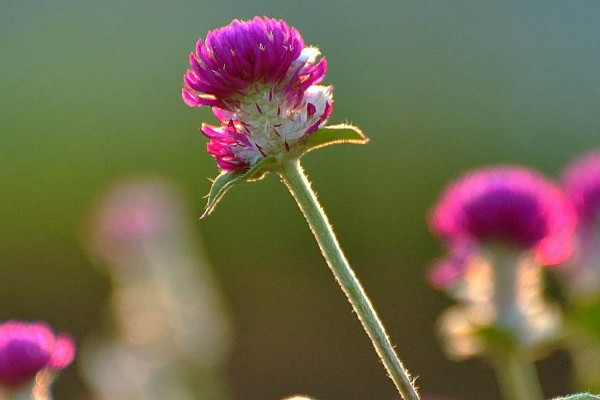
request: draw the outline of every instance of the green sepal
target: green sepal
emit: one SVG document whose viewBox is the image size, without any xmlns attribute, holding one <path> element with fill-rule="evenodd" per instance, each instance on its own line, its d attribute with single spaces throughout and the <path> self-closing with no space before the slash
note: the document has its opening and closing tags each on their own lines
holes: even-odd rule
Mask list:
<svg viewBox="0 0 600 400">
<path fill-rule="evenodd" d="M 225 193 L 235 185 L 241 182 L 252 182 L 260 180 L 268 173 L 270 168 L 278 163 L 274 157 L 265 157 L 251 168 L 239 171 L 227 172 L 222 172 L 214 179 L 210 190 L 207 196 L 208 200 L 204 212 L 200 218 L 202 219 L 210 215 Z"/>
<path fill-rule="evenodd" d="M 302 153 L 309 152 L 316 149 L 334 144 L 344 143 L 357 144 L 366 144 L 369 140 L 358 127 L 347 124 L 340 124 L 336 125 L 325 126 L 310 134 L 306 140 Z"/>
<path fill-rule="evenodd" d="M 554 400 L 600 400 L 600 397 L 587 393 L 580 393 L 576 394 L 568 395 L 567 396 L 555 398 Z"/>
</svg>

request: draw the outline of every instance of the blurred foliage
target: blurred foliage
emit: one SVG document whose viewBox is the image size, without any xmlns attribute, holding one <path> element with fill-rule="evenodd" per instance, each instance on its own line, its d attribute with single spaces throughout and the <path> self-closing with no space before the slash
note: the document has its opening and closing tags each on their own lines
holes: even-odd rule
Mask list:
<svg viewBox="0 0 600 400">
<path fill-rule="evenodd" d="M 585 304 L 581 304 L 572 311 L 572 315 L 576 324 L 579 328 L 584 329 L 587 333 L 592 335 L 595 340 L 600 341 L 600 297 L 592 302 Z"/>
<path fill-rule="evenodd" d="M 367 2 L 361 1 L 173 1 L 3 0 L 0 4 L 0 195 L 0 303 L 0 318 L 46 319 L 59 330 L 72 331 L 79 341 L 100 327 L 109 283 L 87 259 L 80 245 L 82 222 L 95 198 L 112 182 L 123 175 L 154 173 L 171 179 L 186 190 L 199 217 L 216 168 L 196 127 L 212 118 L 208 110 L 189 109 L 180 100 L 181 79 L 196 38 L 232 19 L 264 14 L 284 18 L 300 29 L 308 43 L 320 46 L 331 67 L 324 83 L 335 85 L 336 102 L 330 123 L 350 121 L 361 127 L 372 142 L 367 146 L 324 149 L 304 157 L 306 168 L 348 254 L 384 320 L 399 351 L 424 392 L 462 398 L 499 399 L 492 373 L 477 361 L 455 364 L 445 359 L 434 335 L 435 320 L 449 301 L 428 287 L 423 278 L 425 266 L 442 251 L 426 227 L 425 216 L 445 183 L 468 168 L 499 162 L 527 164 L 554 176 L 572 156 L 598 145 L 600 74 L 600 54 L 595 50 L 600 32 L 600 2 L 594 1 L 501 2 L 420 0 Z M 238 399 L 277 399 L 300 391 L 321 399 L 390 399 L 395 393 L 330 274 L 294 203 L 273 174 L 262 182 L 233 190 L 214 217 L 195 224 L 204 239 L 233 319 L 237 342 L 228 369 L 231 390 Z M 539 364 L 547 398 L 572 391 L 563 353 Z M 86 389 L 74 367 L 57 382 L 57 398 L 87 399 Z"/>
</svg>

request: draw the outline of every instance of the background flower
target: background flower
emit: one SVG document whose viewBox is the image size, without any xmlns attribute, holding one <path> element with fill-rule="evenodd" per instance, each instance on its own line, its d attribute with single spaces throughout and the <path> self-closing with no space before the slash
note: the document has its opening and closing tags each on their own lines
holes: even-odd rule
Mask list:
<svg viewBox="0 0 600 400">
<path fill-rule="evenodd" d="M 577 232 L 577 245 L 575 257 L 571 261 L 562 276 L 569 287 L 570 295 L 581 299 L 588 298 L 588 299 L 600 296 L 600 151 L 595 151 L 579 157 L 566 167 L 563 177 L 563 187 L 576 208 L 579 220 Z"/>
<path fill-rule="evenodd" d="M 566 342 L 572 356 L 576 379 L 579 385 L 595 391 L 600 390 L 600 364 L 598 356 L 600 352 L 600 327 L 597 316 L 600 315 L 600 152 L 596 150 L 579 157 L 566 167 L 563 176 L 563 187 L 576 207 L 579 218 L 579 225 L 577 231 L 577 246 L 575 255 L 566 266 L 558 272 L 559 283 L 566 289 L 567 304 L 565 308 L 569 321 L 568 339 Z"/>
<path fill-rule="evenodd" d="M 571 255 L 576 224 L 576 216 L 573 206 L 558 187 L 536 172 L 518 166 L 496 166 L 468 172 L 449 185 L 432 212 L 430 222 L 433 231 L 446 241 L 450 254 L 445 260 L 433 266 L 429 278 L 433 285 L 452 294 L 459 304 L 445 312 L 440 323 L 449 354 L 458 359 L 483 354 L 491 355 L 498 354 L 503 348 L 487 331 L 497 331 L 529 358 L 536 356 L 539 350 L 559 337 L 561 317 L 557 309 L 545 299 L 541 265 L 551 265 L 563 262 Z"/>
<path fill-rule="evenodd" d="M 546 265 L 553 265 L 564 261 L 572 252 L 573 233 L 576 225 L 576 215 L 572 206 L 560 189 L 538 173 L 517 166 L 500 166 L 475 171 L 466 174 L 447 188 L 432 213 L 430 223 L 432 229 L 450 243 L 473 242 L 481 244 L 497 242 L 523 249 L 534 249 L 539 262 Z"/>
<path fill-rule="evenodd" d="M 32 323 L 16 321 L 9 321 L 0 325 L 0 387 L 7 389 L 17 389 L 21 386 L 32 381 L 39 372 L 46 369 L 57 372 L 69 366 L 74 359 L 75 347 L 73 340 L 69 336 L 62 334 L 56 336 L 46 324 L 39 322 Z"/>
</svg>

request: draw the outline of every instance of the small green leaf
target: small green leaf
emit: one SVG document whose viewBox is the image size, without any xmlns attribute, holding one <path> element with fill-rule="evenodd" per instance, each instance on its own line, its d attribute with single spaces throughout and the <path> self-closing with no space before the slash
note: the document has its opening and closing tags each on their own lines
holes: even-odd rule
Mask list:
<svg viewBox="0 0 600 400">
<path fill-rule="evenodd" d="M 366 144 L 369 140 L 358 127 L 347 124 L 340 124 L 336 125 L 326 126 L 309 135 L 305 143 L 304 152 L 308 152 L 319 148 L 334 144 L 342 143 L 361 144 Z"/>
<path fill-rule="evenodd" d="M 587 393 L 578 393 L 580 394 L 575 394 L 569 395 L 562 397 L 556 398 L 553 400 L 600 400 L 600 397 Z"/>
<path fill-rule="evenodd" d="M 211 214 L 217 204 L 228 190 L 238 183 L 245 181 L 251 182 L 259 180 L 263 178 L 269 170 L 269 168 L 276 164 L 276 159 L 272 157 L 267 157 L 260 161 L 250 169 L 230 172 L 223 172 L 216 177 L 207 196 L 208 200 L 201 218 L 202 219 Z"/>
</svg>

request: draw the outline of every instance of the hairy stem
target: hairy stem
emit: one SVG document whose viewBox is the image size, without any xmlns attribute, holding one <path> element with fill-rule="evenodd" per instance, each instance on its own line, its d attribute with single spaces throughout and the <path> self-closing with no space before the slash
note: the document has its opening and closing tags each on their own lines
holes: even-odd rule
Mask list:
<svg viewBox="0 0 600 400">
<path fill-rule="evenodd" d="M 279 173 L 293 196 L 306 219 L 317 241 L 321 251 L 341 288 L 346 295 L 370 339 L 379 357 L 404 400 L 419 400 L 419 396 L 407 370 L 403 366 L 392 345 L 383 325 L 370 301 L 343 253 L 332 227 L 325 213 L 321 207 L 298 160 L 290 160 L 284 162 L 283 166 Z"/>
</svg>

